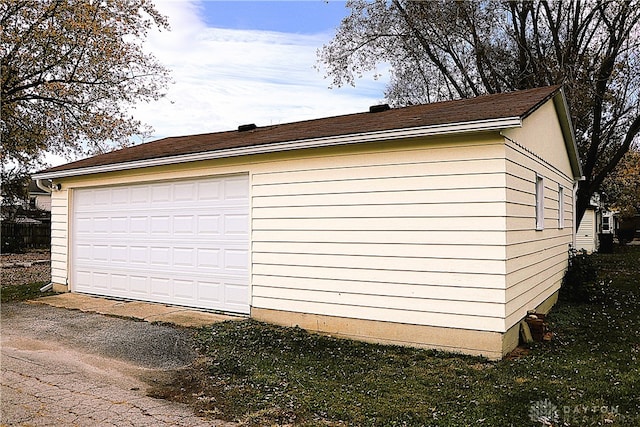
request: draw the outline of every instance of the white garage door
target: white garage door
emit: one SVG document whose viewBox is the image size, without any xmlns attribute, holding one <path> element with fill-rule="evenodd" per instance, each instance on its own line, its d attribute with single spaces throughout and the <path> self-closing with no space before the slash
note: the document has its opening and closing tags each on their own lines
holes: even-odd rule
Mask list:
<svg viewBox="0 0 640 427">
<path fill-rule="evenodd" d="M 249 253 L 249 195 L 248 176 L 242 175 L 170 182 L 163 182 L 76 190 L 73 194 L 72 255 L 72 290 L 79 292 L 242 313 L 249 313 L 248 269 Z"/>
</svg>

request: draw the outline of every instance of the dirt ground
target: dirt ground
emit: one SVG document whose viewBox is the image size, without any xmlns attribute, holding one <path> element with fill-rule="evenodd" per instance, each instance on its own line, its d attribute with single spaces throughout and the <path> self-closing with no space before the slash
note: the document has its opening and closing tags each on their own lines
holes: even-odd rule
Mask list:
<svg viewBox="0 0 640 427">
<path fill-rule="evenodd" d="M 49 283 L 51 278 L 50 254 L 49 250 L 32 250 L 22 254 L 0 254 L 1 271 L 0 276 L 0 286 L 6 286 L 19 285 L 37 282 Z"/>
</svg>

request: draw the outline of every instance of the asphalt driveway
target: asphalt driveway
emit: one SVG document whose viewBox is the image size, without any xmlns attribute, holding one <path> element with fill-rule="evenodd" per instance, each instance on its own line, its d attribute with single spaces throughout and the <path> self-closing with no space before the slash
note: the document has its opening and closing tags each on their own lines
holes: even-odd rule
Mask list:
<svg viewBox="0 0 640 427">
<path fill-rule="evenodd" d="M 27 303 L 4 303 L 1 308 L 1 426 L 47 426 L 51 425 L 86 426 L 223 426 L 234 424 L 198 418 L 188 406 L 149 397 L 146 390 L 169 373 L 191 364 L 197 356 L 193 349 L 190 330 L 176 327 Z"/>
</svg>

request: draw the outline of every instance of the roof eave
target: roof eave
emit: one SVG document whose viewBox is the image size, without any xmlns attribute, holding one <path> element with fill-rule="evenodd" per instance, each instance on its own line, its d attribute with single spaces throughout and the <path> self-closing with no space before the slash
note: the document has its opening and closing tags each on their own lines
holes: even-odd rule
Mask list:
<svg viewBox="0 0 640 427">
<path fill-rule="evenodd" d="M 561 88 L 556 93 L 553 98 L 554 105 L 558 113 L 559 120 L 564 138 L 567 151 L 568 152 L 574 179 L 578 180 L 583 176 L 583 172 L 580 160 L 573 126 L 565 94 L 563 88 Z"/>
<path fill-rule="evenodd" d="M 496 131 L 523 126 L 521 117 L 507 117 L 505 118 L 491 119 L 440 125 L 435 125 L 335 136 L 273 143 L 180 155 L 93 166 L 57 171 L 48 172 L 44 171 L 33 175 L 33 179 L 51 179 L 127 170 L 148 167 L 170 165 L 190 162 L 279 152 L 313 148 L 317 148 L 411 138 L 440 135 L 448 135 L 473 132 Z"/>
</svg>

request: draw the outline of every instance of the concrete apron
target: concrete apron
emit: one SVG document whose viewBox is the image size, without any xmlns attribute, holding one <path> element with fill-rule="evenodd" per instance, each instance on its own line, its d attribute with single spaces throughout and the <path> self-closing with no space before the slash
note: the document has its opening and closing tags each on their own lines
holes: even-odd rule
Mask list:
<svg viewBox="0 0 640 427">
<path fill-rule="evenodd" d="M 69 309 L 127 318 L 131 318 L 148 322 L 155 322 L 168 323 L 184 327 L 201 327 L 229 320 L 241 320 L 246 317 L 217 314 L 184 307 L 172 306 L 156 303 L 137 301 L 126 301 L 75 293 L 63 293 L 28 301 L 31 304 L 40 304 Z"/>
</svg>

